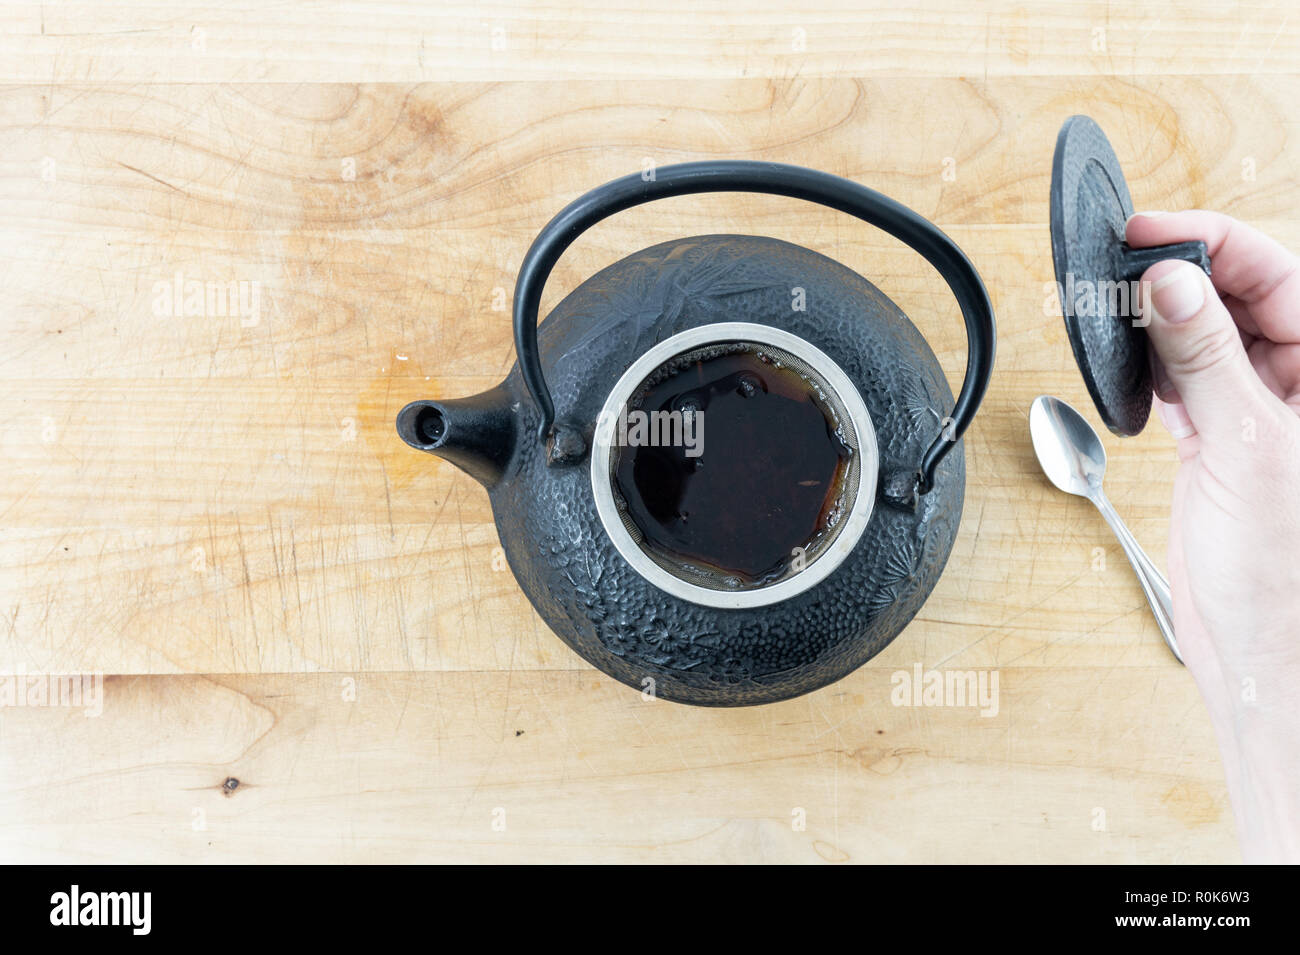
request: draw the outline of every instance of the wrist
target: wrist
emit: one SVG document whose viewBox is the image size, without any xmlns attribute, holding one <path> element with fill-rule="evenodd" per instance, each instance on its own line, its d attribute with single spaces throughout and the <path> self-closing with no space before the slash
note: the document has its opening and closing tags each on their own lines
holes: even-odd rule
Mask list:
<svg viewBox="0 0 1300 955">
<path fill-rule="evenodd" d="M 1198 683 L 1205 699 L 1223 759 L 1226 780 L 1245 862 L 1300 862 L 1300 726 L 1294 688 L 1270 675 L 1261 682 L 1242 674 L 1217 673 L 1205 680 L 1207 674 L 1197 673 Z"/>
</svg>

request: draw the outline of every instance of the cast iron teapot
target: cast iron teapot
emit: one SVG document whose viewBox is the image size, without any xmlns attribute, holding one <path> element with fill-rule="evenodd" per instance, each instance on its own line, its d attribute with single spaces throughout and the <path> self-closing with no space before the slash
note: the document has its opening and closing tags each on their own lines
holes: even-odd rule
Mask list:
<svg viewBox="0 0 1300 955">
<path fill-rule="evenodd" d="M 917 613 L 946 563 L 958 528 L 964 495 L 962 437 L 987 389 L 995 354 L 995 319 L 984 285 L 966 255 L 934 225 L 891 199 L 851 181 L 805 168 L 764 162 L 713 161 L 676 165 L 615 180 L 574 200 L 546 226 L 526 254 L 515 289 L 513 319 L 518 362 L 501 385 L 475 397 L 411 402 L 397 415 L 397 433 L 410 445 L 456 464 L 487 487 L 504 553 L 520 585 L 544 620 L 577 653 L 604 672 L 648 695 L 698 705 L 756 705 L 807 693 L 845 676 L 885 648 Z M 745 190 L 805 199 L 854 215 L 907 243 L 938 269 L 959 302 L 968 336 L 967 373 L 955 405 L 941 368 L 921 334 L 890 299 L 866 279 L 828 257 L 775 238 L 734 235 L 697 236 L 657 244 L 610 265 L 572 291 L 537 327 L 542 287 L 561 254 L 585 229 L 622 210 L 663 197 Z"/>
</svg>

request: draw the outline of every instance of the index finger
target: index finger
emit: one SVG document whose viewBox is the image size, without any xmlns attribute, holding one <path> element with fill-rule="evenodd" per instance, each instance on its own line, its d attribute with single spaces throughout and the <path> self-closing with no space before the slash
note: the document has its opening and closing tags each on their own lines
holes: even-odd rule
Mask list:
<svg viewBox="0 0 1300 955">
<path fill-rule="evenodd" d="M 1212 281 L 1216 288 L 1244 303 L 1261 333 L 1275 342 L 1300 343 L 1300 263 L 1291 252 L 1266 235 L 1227 215 L 1203 210 L 1191 210 L 1177 213 L 1138 214 L 1130 218 L 1126 227 L 1126 239 L 1133 247 L 1145 247 L 1199 239 L 1206 243 L 1212 260 Z"/>
</svg>

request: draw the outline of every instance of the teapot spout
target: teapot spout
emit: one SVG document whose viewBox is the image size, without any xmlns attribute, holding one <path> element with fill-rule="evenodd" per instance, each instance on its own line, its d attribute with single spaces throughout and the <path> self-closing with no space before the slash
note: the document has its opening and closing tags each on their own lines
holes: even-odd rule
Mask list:
<svg viewBox="0 0 1300 955">
<path fill-rule="evenodd" d="M 518 437 L 518 404 L 507 387 L 503 384 L 478 395 L 457 399 L 415 401 L 406 405 L 397 415 L 396 426 L 399 436 L 410 446 L 446 459 L 489 488 L 499 482 L 513 457 Z"/>
</svg>

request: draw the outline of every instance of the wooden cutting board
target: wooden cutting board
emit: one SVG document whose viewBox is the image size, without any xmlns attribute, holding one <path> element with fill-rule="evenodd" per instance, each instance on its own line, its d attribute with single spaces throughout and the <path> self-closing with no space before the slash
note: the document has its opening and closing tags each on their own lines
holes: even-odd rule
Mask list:
<svg viewBox="0 0 1300 955">
<path fill-rule="evenodd" d="M 982 414 L 966 439 L 970 470 L 964 527 L 941 585 L 893 654 L 911 660 L 920 646 L 963 665 L 1160 664 L 1166 654 L 1128 567 L 1097 514 L 1044 483 L 1029 445 L 1025 414 L 1034 395 L 1054 392 L 1093 414 L 1058 318 L 1046 225 L 1051 149 L 1062 117 L 1086 109 L 1111 133 L 1141 206 L 1227 208 L 1293 241 L 1297 230 L 1282 214 L 1299 190 L 1281 148 L 1300 81 L 1292 77 L 1235 82 L 1251 110 L 1212 109 L 1215 84 L 1197 78 L 1147 79 L 837 79 L 505 84 L 20 87 L 0 94 L 25 182 L 10 176 L 3 250 L 11 346 L 0 358 L 0 410 L 5 415 L 2 603 L 8 620 L 0 650 L 9 665 L 122 673 L 284 672 L 582 667 L 538 622 L 501 560 L 485 493 L 451 466 L 405 447 L 393 430 L 395 411 L 412 398 L 471 394 L 500 380 L 513 361 L 507 306 L 516 268 L 535 231 L 583 189 L 643 166 L 726 155 L 813 164 L 895 195 L 948 230 L 980 268 L 1001 319 L 997 371 Z M 709 232 L 757 232 L 804 244 L 853 266 L 893 296 L 929 338 L 957 390 L 966 353 L 961 319 L 940 278 L 911 250 L 849 218 L 790 199 L 711 195 L 656 203 L 602 224 L 566 255 L 547 291 L 550 303 L 601 266 L 657 240 Z M 1109 440 L 1111 494 L 1151 552 L 1162 554 L 1174 455 L 1159 426 L 1133 441 Z M 1242 156 L 1254 157 L 1256 179 L 1242 181 Z"/>
<path fill-rule="evenodd" d="M 1139 208 L 1223 209 L 1300 248 L 1294 111 L 1300 29 L 1279 11 L 1192 4 L 1175 21 L 1162 4 L 998 4 L 987 14 L 955 2 L 910 12 L 895 1 L 735 15 L 697 2 L 654 13 L 524 4 L 490 14 L 398 2 L 367 11 L 230 5 L 183 13 L 129 3 L 63 12 L 34 4 L 6 7 L 0 39 L 0 274 L 6 347 L 0 351 L 0 671 L 109 673 L 104 721 L 41 711 L 0 711 L 0 777 L 48 781 L 0 793 L 14 857 L 113 855 L 146 820 L 169 819 L 148 851 L 184 859 L 271 857 L 286 844 L 262 840 L 305 806 L 355 821 L 356 802 L 381 776 L 458 809 L 412 837 L 408 803 L 395 796 L 392 825 L 358 829 L 337 854 L 299 833 L 296 858 L 544 858 L 560 844 L 606 858 L 954 858 L 966 852 L 1022 858 L 1221 859 L 1235 851 L 1212 738 L 1190 680 L 1165 650 L 1128 565 L 1097 513 L 1046 484 L 1029 448 L 1026 411 L 1036 394 L 1056 393 L 1097 421 L 1069 352 L 1052 285 L 1046 199 L 1056 129 L 1073 112 L 1091 114 L 1111 136 Z M 869 668 L 807 699 L 764 709 L 709 713 L 642 701 L 594 672 L 545 629 L 503 565 L 485 492 L 449 465 L 405 447 L 391 423 L 407 400 L 474 393 L 500 381 L 513 362 L 508 307 L 516 269 L 535 232 L 582 190 L 646 166 L 726 156 L 810 165 L 872 185 L 935 221 L 969 253 L 992 293 L 1001 329 L 994 383 L 966 443 L 969 476 L 963 523 L 948 569 L 919 617 Z M 966 352 L 960 317 L 941 280 L 909 249 L 849 218 L 792 200 L 736 195 L 672 200 L 629 211 L 587 233 L 556 268 L 542 310 L 600 267 L 658 240 L 713 232 L 758 233 L 801 243 L 850 265 L 890 294 L 928 337 L 956 390 Z M 1170 439 L 1155 424 L 1134 440 L 1107 439 L 1109 493 L 1141 542 L 1162 562 L 1175 460 Z M 916 666 L 999 671 L 1006 700 L 998 716 L 890 707 L 890 675 Z M 263 799 L 261 823 L 194 841 L 188 813 Z M 645 772 L 661 790 L 700 794 L 632 827 L 622 804 Z M 498 782 L 536 824 L 483 849 Z M 908 836 L 908 802 L 922 792 L 955 839 Z M 588 831 L 547 806 L 571 787 L 590 810 Z M 124 808 L 99 808 L 88 779 L 115 772 Z M 54 738 L 87 759 L 70 781 L 50 754 Z M 203 721 L 215 709 L 237 721 L 228 746 Z M 349 710 L 328 702 L 349 678 L 367 688 Z M 111 766 L 94 761 L 106 732 L 127 742 Z M 791 829 L 791 810 L 815 803 L 816 833 Z M 1093 809 L 1108 806 L 1125 821 L 1097 831 Z M 280 769 L 303 742 L 302 780 Z M 439 783 L 421 775 L 431 747 L 440 755 Z M 158 720 L 175 720 L 184 740 L 157 737 Z M 235 294 L 190 298 L 193 282 Z M 378 735 L 343 731 L 361 713 Z M 630 744 L 640 761 L 623 765 L 613 751 Z M 380 739 L 387 761 L 362 759 Z M 323 782 L 341 769 L 356 787 Z"/>
</svg>

